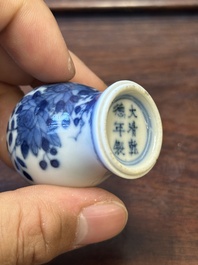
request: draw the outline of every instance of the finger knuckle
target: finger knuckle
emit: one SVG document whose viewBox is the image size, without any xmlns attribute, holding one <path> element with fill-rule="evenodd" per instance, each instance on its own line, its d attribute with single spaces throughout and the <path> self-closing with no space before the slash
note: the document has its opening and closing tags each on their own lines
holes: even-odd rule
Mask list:
<svg viewBox="0 0 198 265">
<path fill-rule="evenodd" d="M 37 206 L 32 210 L 29 213 L 25 212 L 24 214 L 24 209 L 21 210 L 19 214 L 19 219 L 17 233 L 17 265 L 23 265 L 21 264 L 31 265 L 40 264 L 49 260 L 53 258 L 54 252 L 53 250 L 55 241 L 53 234 L 53 226 L 48 229 L 49 228 L 46 222 L 46 211 L 42 204 L 42 207 Z M 56 219 L 56 225 L 55 223 L 54 226 L 60 226 Z M 49 222 L 55 222 L 55 221 L 52 221 L 53 217 L 52 215 Z M 61 228 L 58 229 L 61 230 Z"/>
</svg>

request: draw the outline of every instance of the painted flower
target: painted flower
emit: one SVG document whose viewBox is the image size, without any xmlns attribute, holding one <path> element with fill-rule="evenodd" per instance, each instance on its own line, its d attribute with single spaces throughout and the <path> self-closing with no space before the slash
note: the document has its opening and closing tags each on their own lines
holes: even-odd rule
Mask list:
<svg viewBox="0 0 198 265">
<path fill-rule="evenodd" d="M 72 139 L 77 140 L 85 123 L 84 118 L 84 114 L 88 114 L 91 110 L 99 95 L 99 92 L 83 85 L 71 83 L 67 83 L 65 84 L 55 84 L 49 85 L 38 90 L 37 89 L 24 97 L 18 105 L 15 112 L 13 114 L 9 129 L 8 128 L 9 139 L 8 143 L 11 147 L 13 140 L 13 132 L 17 130 L 17 135 L 13 152 L 16 152 L 16 147 L 20 147 L 21 152 L 24 160 L 16 156 L 15 165 L 18 170 L 22 167 L 22 172 L 25 177 L 31 180 L 32 178 L 28 173 L 25 161 L 30 152 L 37 157 L 40 150 L 45 154 L 39 162 L 39 165 L 42 170 L 46 170 L 50 166 L 57 168 L 61 165 L 56 157 L 58 153 L 58 148 L 61 148 L 61 140 L 58 134 L 58 130 L 60 127 L 67 130 L 72 122 L 77 128 L 79 127 L 78 133 Z M 14 117 L 16 117 L 16 123 L 14 118 Z"/>
<path fill-rule="evenodd" d="M 18 116 L 17 117 L 17 133 L 16 146 L 21 145 L 21 150 L 24 158 L 26 158 L 28 154 L 29 150 L 31 150 L 34 155 L 37 156 L 39 148 L 40 148 L 42 139 L 42 136 L 46 134 L 47 130 L 47 126 L 45 121 L 43 117 L 39 114 L 35 115 L 35 109 L 31 108 L 28 110 L 22 110 Z M 24 147 L 26 147 L 25 149 L 24 151 Z"/>
</svg>

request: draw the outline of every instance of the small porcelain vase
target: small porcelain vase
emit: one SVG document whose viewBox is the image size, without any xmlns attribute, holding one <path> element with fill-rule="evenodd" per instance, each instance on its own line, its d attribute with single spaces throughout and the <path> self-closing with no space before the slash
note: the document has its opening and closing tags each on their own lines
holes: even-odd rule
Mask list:
<svg viewBox="0 0 198 265">
<path fill-rule="evenodd" d="M 97 185 L 111 175 L 115 175 L 129 179 L 134 179 L 145 175 L 154 165 L 159 155 L 162 142 L 162 128 L 160 116 L 157 107 L 149 94 L 139 85 L 131 81 L 119 81 L 110 86 L 102 93 L 92 88 L 77 83 L 61 83 L 42 86 L 25 95 L 15 108 L 9 120 L 7 131 L 7 145 L 13 163 L 17 171 L 31 183 L 51 184 L 78 187 L 84 187 Z"/>
</svg>

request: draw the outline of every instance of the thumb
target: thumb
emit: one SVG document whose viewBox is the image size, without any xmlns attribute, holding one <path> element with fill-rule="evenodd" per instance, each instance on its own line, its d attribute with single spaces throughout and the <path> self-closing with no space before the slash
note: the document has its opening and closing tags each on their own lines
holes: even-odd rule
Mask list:
<svg viewBox="0 0 198 265">
<path fill-rule="evenodd" d="M 120 232 L 125 226 L 127 219 L 127 212 L 122 202 L 116 197 L 106 191 L 96 188 L 82 189 L 48 186 L 39 185 L 20 189 L 15 191 L 11 191 L 0 194 L 0 223 L 1 227 L 0 254 L 0 264 L 5 264 L 9 265 L 14 264 L 40 264 L 45 263 L 61 253 L 74 249 L 81 246 L 105 240 L 114 236 Z"/>
</svg>

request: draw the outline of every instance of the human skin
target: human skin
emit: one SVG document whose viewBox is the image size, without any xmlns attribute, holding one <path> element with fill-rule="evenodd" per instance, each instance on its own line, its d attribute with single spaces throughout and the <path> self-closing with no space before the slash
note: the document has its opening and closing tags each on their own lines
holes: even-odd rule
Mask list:
<svg viewBox="0 0 198 265">
<path fill-rule="evenodd" d="M 0 231 L 1 235 L 0 246 L 0 264 L 27 264 L 43 264 L 60 254 L 76 248 L 108 239 L 118 234 L 125 227 L 127 220 L 127 211 L 123 203 L 114 195 L 104 190 L 97 188 L 72 188 L 42 185 L 36 185 L 12 191 L 0 193 Z M 0 159 L 5 162 L 8 166 L 12 167 L 6 146 L 6 128 L 9 116 L 17 102 L 23 97 L 23 93 L 19 86 L 24 85 L 29 85 L 33 88 L 39 84 L 45 83 L 73 81 L 95 87 L 100 90 L 104 90 L 106 86 L 102 80 L 98 77 L 75 55 L 69 51 L 53 16 L 43 0 L 6 0 L 0 0 Z"/>
</svg>

